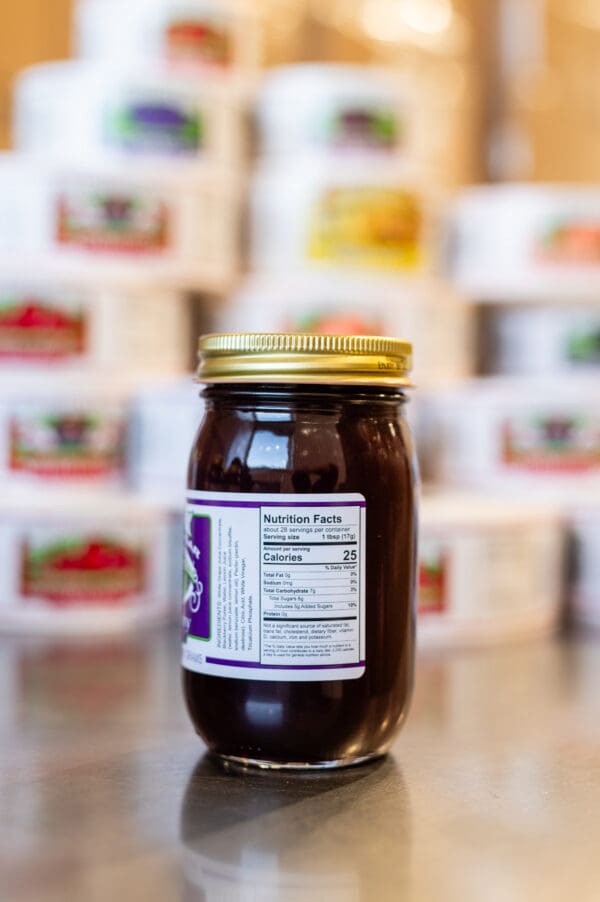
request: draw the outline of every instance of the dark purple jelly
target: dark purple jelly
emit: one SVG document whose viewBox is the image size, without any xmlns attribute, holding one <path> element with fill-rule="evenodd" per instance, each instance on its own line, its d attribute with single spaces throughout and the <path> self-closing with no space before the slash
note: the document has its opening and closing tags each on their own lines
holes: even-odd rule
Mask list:
<svg viewBox="0 0 600 902">
<path fill-rule="evenodd" d="M 341 765 L 354 763 L 385 753 L 406 716 L 412 692 L 415 648 L 416 468 L 413 446 L 404 411 L 406 397 L 401 389 L 377 386 L 263 385 L 210 384 L 203 393 L 207 408 L 190 457 L 188 488 L 221 493 L 291 493 L 302 495 L 358 492 L 366 498 L 366 662 L 364 675 L 356 679 L 312 681 L 267 681 L 206 675 L 183 669 L 185 700 L 195 728 L 213 752 L 223 757 L 267 765 Z"/>
</svg>

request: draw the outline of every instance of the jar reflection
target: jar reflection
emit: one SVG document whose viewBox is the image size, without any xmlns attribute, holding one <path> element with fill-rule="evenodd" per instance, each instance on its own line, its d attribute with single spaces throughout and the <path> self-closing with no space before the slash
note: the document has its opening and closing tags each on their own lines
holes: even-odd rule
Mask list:
<svg viewBox="0 0 600 902">
<path fill-rule="evenodd" d="M 282 774 L 227 771 L 207 757 L 199 763 L 188 784 L 181 812 L 181 836 L 186 895 L 188 902 L 255 902 L 353 902 L 368 898 L 400 900 L 409 881 L 411 838 L 409 798 L 399 770 L 392 758 L 355 769 L 334 773 L 294 775 L 293 781 Z"/>
</svg>

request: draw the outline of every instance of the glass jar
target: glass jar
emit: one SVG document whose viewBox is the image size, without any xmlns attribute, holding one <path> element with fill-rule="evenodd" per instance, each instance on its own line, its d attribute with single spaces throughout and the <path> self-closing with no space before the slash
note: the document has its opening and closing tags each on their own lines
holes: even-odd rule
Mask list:
<svg viewBox="0 0 600 902">
<path fill-rule="evenodd" d="M 415 456 L 404 412 L 412 347 L 401 340 L 359 336 L 272 334 L 208 335 L 200 340 L 199 382 L 203 382 L 206 410 L 190 458 L 186 520 L 183 631 L 183 683 L 188 709 L 197 731 L 214 753 L 227 760 L 268 767 L 332 767 L 358 763 L 385 753 L 407 713 L 413 685 L 416 547 Z"/>
</svg>

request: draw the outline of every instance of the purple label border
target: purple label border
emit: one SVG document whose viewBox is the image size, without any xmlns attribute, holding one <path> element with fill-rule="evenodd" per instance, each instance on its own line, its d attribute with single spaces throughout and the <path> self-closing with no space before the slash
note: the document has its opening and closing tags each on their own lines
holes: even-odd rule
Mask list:
<svg viewBox="0 0 600 902">
<path fill-rule="evenodd" d="M 243 501 L 211 500 L 188 498 L 187 503 L 192 505 L 218 507 L 228 507 L 258 509 L 268 506 L 273 507 L 357 507 L 366 508 L 366 501 L 364 500 L 329 502 L 303 501 L 294 502 L 258 501 Z"/>
<path fill-rule="evenodd" d="M 259 662 L 253 662 L 223 659 L 210 657 L 206 657 L 206 663 L 215 665 L 257 669 L 280 670 L 325 670 L 355 668 L 367 665 L 365 660 L 354 663 L 338 664 L 316 665 L 289 665 L 263 664 Z"/>
</svg>

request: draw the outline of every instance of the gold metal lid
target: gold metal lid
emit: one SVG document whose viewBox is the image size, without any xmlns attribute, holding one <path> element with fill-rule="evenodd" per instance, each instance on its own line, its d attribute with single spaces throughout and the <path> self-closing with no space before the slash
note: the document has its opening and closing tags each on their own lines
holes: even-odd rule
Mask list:
<svg viewBox="0 0 600 902">
<path fill-rule="evenodd" d="M 199 340 L 197 380 L 204 383 L 282 382 L 294 383 L 368 385 L 411 387 L 409 376 L 412 364 L 412 344 L 403 340 L 378 336 L 367 336 L 289 333 L 224 333 L 201 336 Z"/>
</svg>

